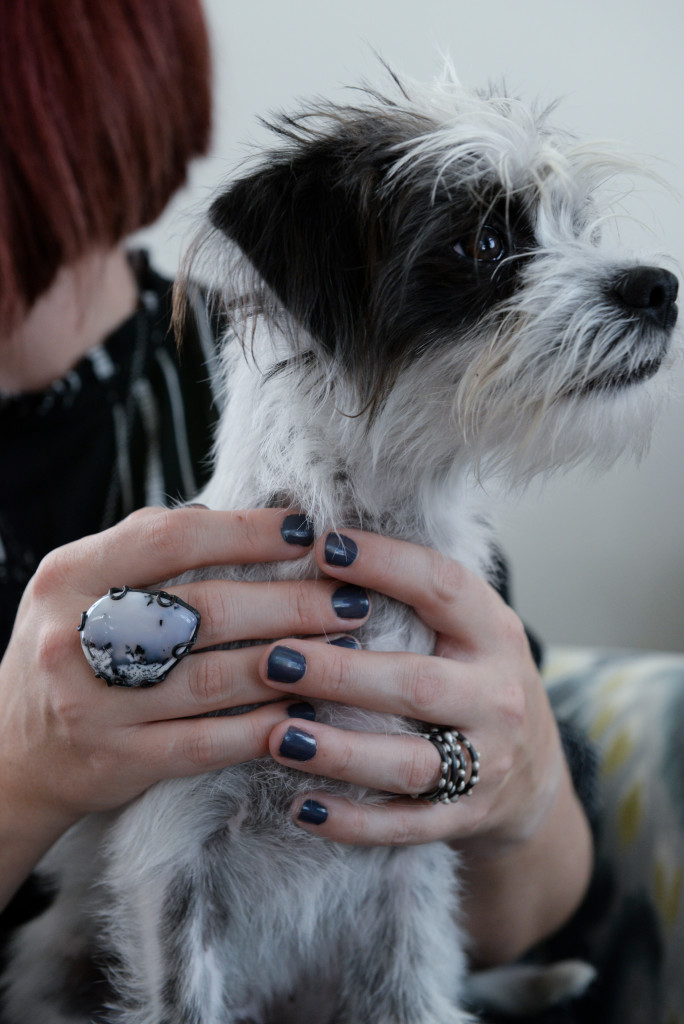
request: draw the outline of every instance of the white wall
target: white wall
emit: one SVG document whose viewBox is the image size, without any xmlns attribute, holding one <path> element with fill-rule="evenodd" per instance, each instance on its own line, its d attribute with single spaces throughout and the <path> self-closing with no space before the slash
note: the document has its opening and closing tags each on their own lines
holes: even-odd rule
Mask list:
<svg viewBox="0 0 684 1024">
<path fill-rule="evenodd" d="M 440 51 L 450 54 L 464 83 L 475 87 L 502 78 L 522 96 L 562 100 L 556 119 L 584 135 L 621 140 L 632 153 L 645 154 L 676 190 L 682 189 L 684 161 L 682 50 L 684 10 L 681 0 L 485 0 L 342 0 L 251 0 L 238 5 L 224 0 L 205 0 L 214 42 L 217 85 L 217 117 L 214 156 L 196 167 L 191 188 L 180 196 L 169 215 L 147 236 L 159 265 L 173 273 L 184 235 L 216 185 L 246 153 L 245 141 L 264 139 L 255 117 L 317 93 L 340 98 L 343 86 L 377 71 L 373 48 L 410 77 L 426 79 L 438 71 Z M 501 516 L 501 534 L 513 567 L 517 606 L 529 623 L 547 640 L 684 650 L 684 546 L 680 538 L 684 521 L 684 369 L 676 374 L 676 399 L 664 410 L 648 457 L 638 468 L 625 460 L 600 480 L 576 471 L 547 487 L 543 495 L 531 494 Z M 678 195 L 653 190 L 634 195 L 629 208 L 649 226 L 624 228 L 629 243 L 668 253 L 684 265 L 684 209 Z"/>
</svg>

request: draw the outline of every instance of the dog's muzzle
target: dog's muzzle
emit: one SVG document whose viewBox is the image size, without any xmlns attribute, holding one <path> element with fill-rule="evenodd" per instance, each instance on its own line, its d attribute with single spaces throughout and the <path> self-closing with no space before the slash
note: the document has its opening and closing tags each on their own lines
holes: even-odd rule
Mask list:
<svg viewBox="0 0 684 1024">
<path fill-rule="evenodd" d="M 648 266 L 638 266 L 627 271 L 619 277 L 613 288 L 613 292 L 623 306 L 631 312 L 656 326 L 670 331 L 676 324 L 678 312 L 676 301 L 678 293 L 678 280 L 674 274 L 663 268 Z"/>
</svg>

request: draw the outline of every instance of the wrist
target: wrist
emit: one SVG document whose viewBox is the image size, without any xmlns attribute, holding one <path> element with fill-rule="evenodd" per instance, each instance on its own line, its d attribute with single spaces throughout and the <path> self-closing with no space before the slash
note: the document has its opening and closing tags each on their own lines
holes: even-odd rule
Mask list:
<svg viewBox="0 0 684 1024">
<path fill-rule="evenodd" d="M 499 844 L 497 851 L 492 844 L 482 847 L 454 844 L 460 850 L 465 871 L 464 924 L 470 939 L 470 954 L 476 966 L 489 966 L 509 962 L 518 958 L 539 942 L 558 931 L 570 918 L 582 901 L 589 884 L 593 863 L 593 843 L 588 821 L 566 771 L 553 803 L 535 831 L 522 840 Z"/>
<path fill-rule="evenodd" d="M 6 775 L 0 787 L 0 911 L 4 908 L 43 856 L 64 832 L 78 820 L 78 816 L 56 806 L 33 798 L 24 787 L 12 788 Z"/>
</svg>

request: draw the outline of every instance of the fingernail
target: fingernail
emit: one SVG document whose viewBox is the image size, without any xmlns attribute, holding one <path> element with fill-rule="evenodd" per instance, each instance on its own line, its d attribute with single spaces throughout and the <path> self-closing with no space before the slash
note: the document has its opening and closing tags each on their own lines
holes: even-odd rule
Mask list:
<svg viewBox="0 0 684 1024">
<path fill-rule="evenodd" d="M 346 567 L 352 564 L 358 555 L 358 547 L 352 539 L 337 533 L 329 533 L 326 539 L 324 551 L 325 557 L 327 564 L 340 567 Z"/>
<path fill-rule="evenodd" d="M 288 729 L 281 742 L 279 753 L 282 757 L 299 761 L 307 761 L 314 757 L 316 753 L 317 747 L 315 738 L 310 734 L 294 726 Z"/>
<path fill-rule="evenodd" d="M 327 819 L 328 815 L 328 811 L 326 807 L 317 801 L 312 799 L 307 799 L 303 804 L 297 816 L 298 820 L 315 825 L 322 825 Z"/>
<path fill-rule="evenodd" d="M 338 647 L 358 650 L 360 648 L 360 644 L 353 636 L 343 636 L 329 641 L 329 645 Z"/>
<path fill-rule="evenodd" d="M 354 619 L 363 618 L 368 614 L 370 603 L 367 592 L 362 588 L 352 585 L 346 585 L 337 589 L 332 596 L 332 605 L 338 617 L 345 619 Z"/>
<path fill-rule="evenodd" d="M 305 719 L 311 721 L 315 721 L 315 709 L 309 702 L 301 701 L 292 704 L 288 706 L 287 711 L 288 716 L 291 718 Z"/>
<path fill-rule="evenodd" d="M 281 526 L 281 533 L 285 541 L 290 545 L 309 546 L 314 542 L 314 527 L 312 522 L 305 516 L 301 514 L 293 514 L 286 516 Z"/>
<path fill-rule="evenodd" d="M 179 507 L 185 508 L 189 508 L 202 509 L 208 510 L 210 507 L 202 503 L 189 503 L 185 505 Z"/>
<path fill-rule="evenodd" d="M 269 656 L 267 666 L 267 676 L 269 680 L 284 683 L 295 683 L 303 677 L 306 669 L 306 659 L 301 653 L 285 646 L 276 646 Z"/>
</svg>

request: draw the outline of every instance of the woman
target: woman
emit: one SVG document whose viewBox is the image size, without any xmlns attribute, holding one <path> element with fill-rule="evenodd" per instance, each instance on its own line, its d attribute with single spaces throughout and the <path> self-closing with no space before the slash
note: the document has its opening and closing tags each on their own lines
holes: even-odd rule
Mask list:
<svg viewBox="0 0 684 1024">
<path fill-rule="evenodd" d="M 207 470 L 205 456 L 215 411 L 204 365 L 214 357 L 200 301 L 193 302 L 181 356 L 168 335 L 168 296 L 164 282 L 120 247 L 125 236 L 156 217 L 185 176 L 188 160 L 206 149 L 209 117 L 209 68 L 205 30 L 196 0 L 117 0 L 95 5 L 85 0 L 9 0 L 0 14 L 0 102 L 11 114 L 0 126 L 0 275 L 0 454 L 8 487 L 0 510 L 3 551 L 2 602 L 7 648 L 0 667 L 0 904 L 7 904 L 44 852 L 73 823 L 88 812 L 118 807 L 160 779 L 200 772 L 270 754 L 293 768 L 393 791 L 401 798 L 378 808 L 313 793 L 291 809 L 300 827 L 340 842 L 394 844 L 445 840 L 462 852 L 469 881 L 466 908 L 473 962 L 492 965 L 515 958 L 563 925 L 581 901 L 591 872 L 592 852 L 588 823 L 575 793 L 554 720 L 522 624 L 493 588 L 429 550 L 369 534 L 353 533 L 359 556 L 348 566 L 330 566 L 319 543 L 314 552 L 326 578 L 306 585 L 281 583 L 266 590 L 229 582 L 193 584 L 186 596 L 203 616 L 197 650 L 157 689 L 124 692 L 102 688 L 83 658 L 76 629 L 81 612 L 113 585 L 146 586 L 200 565 L 298 558 L 311 549 L 312 531 L 282 511 L 218 512 L 192 506 L 171 511 L 142 506 L 191 497 Z M 226 641 L 306 635 L 313 639 L 287 641 L 308 657 L 301 697 L 332 697 L 343 686 L 347 702 L 422 718 L 429 703 L 432 720 L 458 724 L 487 757 L 474 799 L 445 807 L 408 799 L 435 787 L 441 763 L 435 747 L 416 737 L 372 737 L 333 730 L 311 720 L 311 708 L 283 697 L 286 687 L 268 678 L 267 657 L 258 645 L 228 652 L 202 649 Z M 319 641 L 318 634 L 348 634 L 366 618 L 340 618 L 331 598 L 338 580 L 377 590 L 410 604 L 438 636 L 434 657 L 349 651 Z M 294 719 L 316 754 L 302 762 L 284 739 Z M 241 717 L 196 718 L 199 712 L 263 702 Z"/>
</svg>

